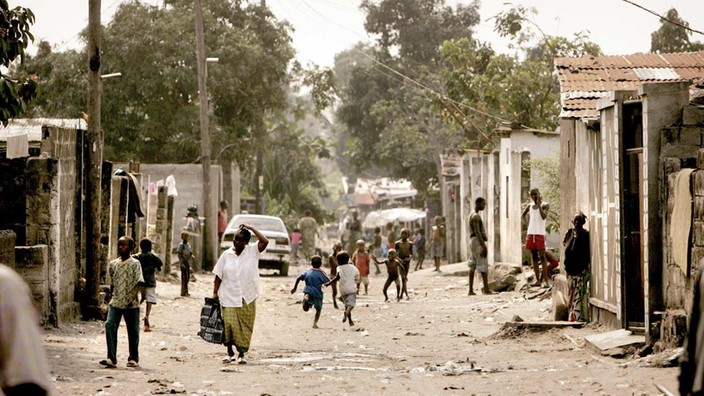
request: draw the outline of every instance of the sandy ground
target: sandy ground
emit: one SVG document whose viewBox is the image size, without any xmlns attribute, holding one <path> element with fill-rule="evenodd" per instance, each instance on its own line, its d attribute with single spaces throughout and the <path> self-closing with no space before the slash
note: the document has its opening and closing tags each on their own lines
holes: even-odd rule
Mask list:
<svg viewBox="0 0 704 396">
<path fill-rule="evenodd" d="M 673 391 L 677 389 L 677 369 L 649 368 L 634 364 L 625 368 L 618 366 L 625 361 L 596 356 L 584 347 L 583 336 L 602 331 L 593 325 L 583 329 L 554 330 L 505 338 L 492 337 L 504 322 L 517 314 L 527 320 L 550 319 L 550 300 L 526 300 L 521 293 L 512 292 L 489 296 L 467 297 L 467 278 L 457 276 L 437 276 L 428 270 L 411 273 L 409 283 L 411 300 L 399 302 L 384 302 L 381 288 L 385 277 L 372 277 L 369 296 L 360 296 L 355 312 L 356 330 L 351 331 L 341 323 L 342 313 L 333 308 L 328 288 L 319 330 L 312 329 L 313 313 L 300 310 L 301 294 L 291 295 L 290 291 L 296 275 L 306 268 L 293 266 L 290 277 L 267 276 L 263 278 L 265 293 L 257 302 L 257 318 L 248 365 L 225 365 L 220 361 L 226 352 L 224 347 L 206 343 L 198 337 L 200 308 L 204 297 L 212 294 L 212 276 L 203 273 L 191 286 L 191 298 L 180 298 L 178 284 L 160 283 L 157 289 L 159 301 L 152 314 L 153 333 L 140 333 L 141 368 L 126 369 L 127 341 L 124 322 L 120 329 L 118 350 L 119 368 L 104 369 L 97 364 L 106 354 L 103 322 L 79 323 L 48 332 L 44 340 L 51 361 L 56 395 L 142 395 L 172 393 L 192 395 L 366 395 L 370 394 L 409 395 L 658 395 L 655 382 Z M 466 269 L 463 264 L 442 267 L 445 274 Z"/>
</svg>

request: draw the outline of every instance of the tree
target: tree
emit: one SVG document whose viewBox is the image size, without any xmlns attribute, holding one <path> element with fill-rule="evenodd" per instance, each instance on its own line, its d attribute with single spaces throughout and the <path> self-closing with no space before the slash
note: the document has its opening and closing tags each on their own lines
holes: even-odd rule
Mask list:
<svg viewBox="0 0 704 396">
<path fill-rule="evenodd" d="M 513 54 L 497 54 L 488 44 L 471 39 L 462 39 L 445 42 L 443 54 L 450 66 L 445 74 L 447 91 L 450 97 L 465 105 L 499 117 L 536 128 L 554 130 L 557 126 L 560 109 L 559 83 L 554 70 L 554 61 L 556 57 L 592 55 L 601 55 L 600 47 L 589 40 L 585 33 L 577 33 L 571 38 L 547 35 L 530 18 L 538 12 L 533 8 L 519 6 L 503 12 L 495 17 L 495 29 L 500 35 L 512 38 L 512 47 L 518 51 Z M 498 119 L 468 110 L 469 114 L 482 129 L 491 131 Z"/>
<path fill-rule="evenodd" d="M 662 19 L 660 28 L 651 34 L 651 52 L 656 53 L 668 53 L 687 52 L 700 51 L 704 50 L 704 43 L 696 41 L 690 41 L 691 31 L 687 30 L 683 26 L 689 27 L 689 23 L 682 19 L 675 8 L 671 8 L 665 16 L 666 19 L 677 23 L 682 26 L 679 26 Z"/>
<path fill-rule="evenodd" d="M 35 22 L 35 17 L 31 10 L 23 7 L 17 7 L 10 9 L 7 0 L 0 0 L 0 64 L 6 69 L 18 58 L 22 60 L 30 40 L 34 42 L 34 38 L 30 31 L 30 26 Z M 37 84 L 31 76 L 20 78 L 12 78 L 0 71 L 0 121 L 4 126 L 12 118 L 17 117 L 25 111 L 28 105 L 37 93 Z"/>
<path fill-rule="evenodd" d="M 445 64 L 440 52 L 444 41 L 471 37 L 473 27 L 479 22 L 478 3 L 450 7 L 442 0 L 384 0 L 375 3 L 367 0 L 360 6 L 368 14 L 365 24 L 366 30 L 377 38 L 373 48 L 352 50 L 360 58 L 374 58 L 368 62 L 343 61 L 354 57 L 352 52 L 339 54 L 335 72 L 345 84 L 339 89 L 341 103 L 336 112 L 336 118 L 345 129 L 339 135 L 352 137 L 345 144 L 348 157 L 358 173 L 376 163 L 390 177 L 410 179 L 423 197 L 439 179 L 439 155 L 446 146 L 463 143 L 463 133 L 458 127 L 444 123 L 438 111 L 435 95 L 407 79 L 381 66 L 380 62 L 436 91 L 444 90 L 440 73 Z"/>
</svg>

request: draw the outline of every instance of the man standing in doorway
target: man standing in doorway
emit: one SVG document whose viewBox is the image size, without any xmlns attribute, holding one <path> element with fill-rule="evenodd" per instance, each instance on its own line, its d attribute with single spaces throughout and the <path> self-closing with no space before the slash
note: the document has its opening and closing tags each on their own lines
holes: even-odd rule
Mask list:
<svg viewBox="0 0 704 396">
<path fill-rule="evenodd" d="M 315 254 L 315 248 L 316 236 L 319 237 L 318 225 L 316 221 L 312 216 L 312 212 L 310 210 L 306 210 L 299 222 L 298 227 L 301 233 L 301 245 L 300 249 L 304 256 L 306 262 L 310 262 L 311 257 Z"/>
<path fill-rule="evenodd" d="M 532 260 L 536 281 L 532 286 L 538 286 L 549 287 L 549 279 L 548 267 L 545 252 L 546 247 L 545 242 L 545 236 L 546 224 L 549 211 L 549 204 L 542 201 L 542 197 L 538 189 L 536 188 L 530 191 L 530 197 L 533 202 L 525 207 L 522 214 L 523 219 L 529 214 L 529 223 L 526 240 L 526 249 L 530 250 L 532 255 Z M 542 278 L 541 275 L 541 264 L 542 266 Z"/>
<path fill-rule="evenodd" d="M 469 290 L 468 295 L 475 295 L 473 288 L 475 273 L 477 270 L 481 275 L 484 287 L 482 289 L 483 294 L 492 294 L 488 285 L 488 260 L 487 256 L 488 252 L 486 231 L 483 222 L 479 213 L 486 208 L 486 200 L 482 197 L 478 197 L 475 201 L 475 210 L 469 215 L 470 233 L 470 249 L 472 256 L 469 262 L 470 271 L 469 272 Z"/>
</svg>

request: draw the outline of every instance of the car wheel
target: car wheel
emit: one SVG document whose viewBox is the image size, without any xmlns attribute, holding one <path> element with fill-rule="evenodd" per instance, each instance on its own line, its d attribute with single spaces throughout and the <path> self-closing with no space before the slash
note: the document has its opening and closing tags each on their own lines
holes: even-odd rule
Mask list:
<svg viewBox="0 0 704 396">
<path fill-rule="evenodd" d="M 281 262 L 280 273 L 281 276 L 288 276 L 289 268 L 289 263 L 287 262 Z"/>
</svg>

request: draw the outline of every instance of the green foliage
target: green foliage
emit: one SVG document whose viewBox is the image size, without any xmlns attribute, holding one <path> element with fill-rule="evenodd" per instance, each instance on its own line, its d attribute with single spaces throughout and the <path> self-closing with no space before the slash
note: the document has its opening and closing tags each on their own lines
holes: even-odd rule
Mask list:
<svg viewBox="0 0 704 396">
<path fill-rule="evenodd" d="M 554 72 L 554 58 L 567 56 L 600 55 L 601 51 L 598 45 L 590 41 L 584 33 L 577 33 L 571 38 L 546 35 L 530 19 L 535 9 L 518 6 L 496 16 L 496 32 L 512 39 L 512 47 L 518 51 L 511 55 L 495 53 L 489 45 L 470 38 L 445 42 L 442 52 L 445 59 L 451 66 L 445 73 L 447 91 L 450 97 L 464 104 L 494 115 L 536 128 L 552 130 L 556 129 L 560 107 L 559 83 Z M 496 119 L 469 111 L 468 115 L 483 129 L 490 131 L 496 123 Z"/>
<path fill-rule="evenodd" d="M 560 159 L 556 156 L 550 157 L 535 159 L 528 159 L 523 162 L 524 169 L 536 171 L 539 180 L 542 187 L 540 191 L 544 201 L 550 204 L 550 210 L 548 216 L 547 232 L 560 232 L 560 216 L 561 212 L 560 189 Z"/>
<path fill-rule="evenodd" d="M 437 102 L 433 95 L 370 60 L 371 57 L 436 90 L 441 90 L 443 84 L 438 71 L 444 66 L 440 51 L 444 41 L 472 36 L 472 27 L 479 22 L 478 3 L 453 7 L 446 5 L 445 0 L 385 0 L 374 2 L 367 0 L 360 6 L 368 14 L 364 28 L 377 39 L 373 48 L 357 44 L 354 50 L 345 51 L 336 57 L 336 79 L 343 84 L 339 89 L 341 100 L 336 112 L 336 119 L 343 125 L 337 136 L 345 143 L 337 148 L 346 150 L 345 159 L 358 173 L 375 166 L 384 170 L 387 176 L 410 179 L 423 197 L 438 180 L 439 156 L 443 149 L 463 142 L 461 130 L 444 123 L 437 109 Z"/>
<path fill-rule="evenodd" d="M 311 210 L 318 221 L 322 222 L 325 218 L 325 210 L 321 203 L 321 199 L 328 196 L 320 169 L 315 162 L 316 158 L 329 158 L 330 154 L 325 142 L 320 136 L 307 136 L 304 130 L 299 127 L 298 123 L 285 114 L 279 113 L 270 117 L 270 148 L 264 153 L 264 167 L 263 172 L 267 214 L 281 217 L 288 227 L 292 224 L 296 224 L 302 213 L 306 210 Z"/>
<path fill-rule="evenodd" d="M 31 10 L 21 7 L 10 9 L 7 0 L 0 0 L 0 64 L 6 68 L 18 58 L 22 59 L 29 42 L 35 40 L 30 31 L 30 27 L 35 21 L 35 17 Z M 0 121 L 4 126 L 12 118 L 16 117 L 23 113 L 31 101 L 37 94 L 37 84 L 31 76 L 25 76 L 21 78 L 11 78 L 0 71 Z"/>
<path fill-rule="evenodd" d="M 690 41 L 690 37 L 693 33 L 680 26 L 661 20 L 661 24 L 660 28 L 651 34 L 651 52 L 656 53 L 670 53 L 685 52 L 700 51 L 704 50 L 704 43 L 697 41 Z M 665 16 L 669 20 L 680 24 L 689 27 L 689 23 L 682 19 L 675 8 L 671 8 Z"/>
</svg>

